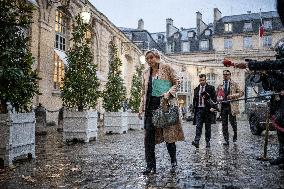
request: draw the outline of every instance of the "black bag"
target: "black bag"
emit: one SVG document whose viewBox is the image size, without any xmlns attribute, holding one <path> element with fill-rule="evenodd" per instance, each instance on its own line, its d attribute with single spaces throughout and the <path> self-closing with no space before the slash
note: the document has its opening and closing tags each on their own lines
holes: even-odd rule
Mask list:
<svg viewBox="0 0 284 189">
<path fill-rule="evenodd" d="M 168 103 L 166 108 L 163 108 L 164 97 L 163 99 L 162 97 L 161 102 L 159 108 L 155 110 L 153 110 L 153 115 L 152 119 L 153 125 L 157 128 L 166 128 L 179 122 L 179 110 L 178 106 L 172 105 Z"/>
</svg>

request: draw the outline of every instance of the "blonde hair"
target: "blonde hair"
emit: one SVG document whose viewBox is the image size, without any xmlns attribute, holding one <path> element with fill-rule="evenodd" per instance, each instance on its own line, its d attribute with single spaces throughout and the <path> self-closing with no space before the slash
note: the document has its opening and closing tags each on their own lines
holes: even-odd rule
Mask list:
<svg viewBox="0 0 284 189">
<path fill-rule="evenodd" d="M 148 55 L 146 54 L 153 53 L 154 55 L 155 56 L 160 59 L 161 59 L 161 53 L 156 49 L 151 49 L 145 52 L 145 57 Z"/>
</svg>

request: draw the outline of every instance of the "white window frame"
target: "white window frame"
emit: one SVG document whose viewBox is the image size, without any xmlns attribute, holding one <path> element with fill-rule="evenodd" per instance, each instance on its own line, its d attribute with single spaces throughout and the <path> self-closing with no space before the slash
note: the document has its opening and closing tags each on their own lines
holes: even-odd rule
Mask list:
<svg viewBox="0 0 284 189">
<path fill-rule="evenodd" d="M 206 76 L 206 81 L 208 84 L 213 86 L 216 87 L 216 82 L 217 74 L 213 73 L 207 73 Z"/>
<path fill-rule="evenodd" d="M 190 42 L 189 41 L 186 41 L 182 42 L 182 52 L 190 52 Z"/>
<path fill-rule="evenodd" d="M 56 10 L 55 28 L 55 48 L 60 50 L 65 51 L 66 49 L 67 37 L 67 33 L 68 29 L 67 24 L 68 21 L 66 16 L 62 11 L 58 10 Z"/>
<path fill-rule="evenodd" d="M 182 79 L 180 85 L 178 92 L 179 93 L 190 93 L 191 91 L 191 81 L 190 83 L 189 79 L 185 78 L 186 79 Z"/>
<path fill-rule="evenodd" d="M 188 37 L 190 38 L 194 37 L 194 33 L 195 32 L 191 31 L 189 32 L 188 33 Z"/>
<path fill-rule="evenodd" d="M 199 49 L 202 50 L 209 50 L 209 40 L 203 40 L 199 42 Z"/>
<path fill-rule="evenodd" d="M 245 36 L 243 39 L 243 45 L 244 49 L 252 49 L 253 45 L 253 41 L 251 36 Z"/>
<path fill-rule="evenodd" d="M 267 20 L 263 21 L 263 23 L 264 29 L 269 30 L 273 29 L 272 28 L 272 21 L 270 20 Z"/>
<path fill-rule="evenodd" d="M 251 22 L 248 22 L 244 23 L 243 31 L 252 31 L 252 23 Z"/>
<path fill-rule="evenodd" d="M 224 49 L 232 49 L 233 45 L 233 39 L 231 38 L 225 38 L 224 41 Z"/>
<path fill-rule="evenodd" d="M 268 36 L 264 36 L 263 39 L 263 47 L 269 48 L 272 47 L 272 35 L 266 35 Z"/>
<path fill-rule="evenodd" d="M 224 31 L 227 32 L 232 32 L 233 30 L 233 24 L 231 23 L 225 23 L 224 26 Z"/>
</svg>

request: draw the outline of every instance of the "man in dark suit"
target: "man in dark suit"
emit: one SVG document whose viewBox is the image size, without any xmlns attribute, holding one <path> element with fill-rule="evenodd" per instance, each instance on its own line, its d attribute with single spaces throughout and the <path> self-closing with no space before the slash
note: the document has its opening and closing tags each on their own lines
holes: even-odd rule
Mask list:
<svg viewBox="0 0 284 189">
<path fill-rule="evenodd" d="M 211 126 L 213 114 L 216 110 L 210 102 L 209 104 L 209 100 L 205 98 L 204 93 L 208 94 L 206 98 L 211 97 L 212 102 L 216 102 L 216 96 L 215 87 L 206 83 L 206 75 L 204 74 L 200 74 L 199 77 L 199 83 L 200 83 L 194 90 L 193 106 L 194 110 L 196 126 L 196 133 L 194 141 L 192 141 L 192 145 L 196 147 L 197 148 L 199 148 L 199 142 L 201 137 L 203 125 L 204 122 L 205 124 L 205 133 L 206 147 L 208 148 L 210 147 L 211 131 Z"/>
</svg>

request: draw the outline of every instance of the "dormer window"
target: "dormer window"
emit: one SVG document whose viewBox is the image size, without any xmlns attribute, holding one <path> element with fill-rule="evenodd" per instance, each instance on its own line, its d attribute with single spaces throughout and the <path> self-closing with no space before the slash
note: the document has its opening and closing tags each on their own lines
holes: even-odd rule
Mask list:
<svg viewBox="0 0 284 189">
<path fill-rule="evenodd" d="M 272 21 L 271 20 L 267 20 L 263 22 L 264 28 L 265 29 L 269 29 L 267 30 L 272 29 Z"/>
<path fill-rule="evenodd" d="M 199 45 L 199 49 L 202 50 L 209 50 L 209 41 L 207 40 L 204 40 L 200 41 Z"/>
<path fill-rule="evenodd" d="M 232 32 L 233 30 L 232 31 L 233 25 L 232 23 L 225 23 L 224 26 L 224 31 L 227 32 Z"/>
<path fill-rule="evenodd" d="M 188 37 L 190 38 L 194 37 L 194 32 L 192 31 L 190 32 L 188 32 Z"/>
<path fill-rule="evenodd" d="M 205 36 L 210 36 L 211 34 L 211 30 L 205 30 Z"/>
<path fill-rule="evenodd" d="M 158 35 L 157 38 L 158 38 L 158 42 L 163 42 L 164 36 L 162 35 Z"/>
<path fill-rule="evenodd" d="M 178 39 L 179 38 L 179 34 L 177 33 L 175 33 L 174 36 L 175 39 Z"/>
<path fill-rule="evenodd" d="M 252 31 L 252 23 L 250 22 L 246 22 L 248 23 L 244 23 L 243 31 Z"/>
</svg>

